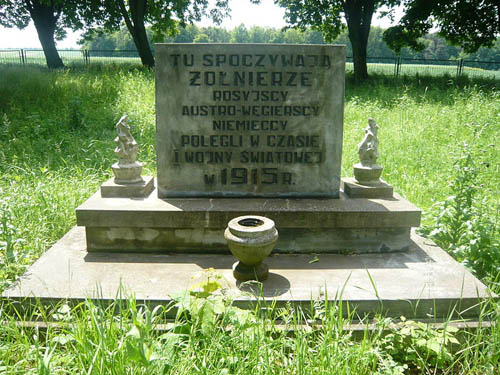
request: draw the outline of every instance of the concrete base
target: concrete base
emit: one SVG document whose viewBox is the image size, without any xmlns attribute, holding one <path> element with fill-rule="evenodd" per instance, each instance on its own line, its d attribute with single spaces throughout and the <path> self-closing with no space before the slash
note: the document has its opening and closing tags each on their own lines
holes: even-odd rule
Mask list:
<svg viewBox="0 0 500 375">
<path fill-rule="evenodd" d="M 341 187 L 347 196 L 351 198 L 393 198 L 393 187 L 381 179 L 379 181 L 361 184 L 354 178 L 342 178 L 341 183 Z"/>
<path fill-rule="evenodd" d="M 407 253 L 350 255 L 328 254 L 273 255 L 265 260 L 270 270 L 269 277 L 262 285 L 263 302 L 276 301 L 277 308 L 289 302 L 309 307 L 311 300 L 341 300 L 355 310 L 356 315 L 360 317 L 382 312 L 390 316 L 427 319 L 431 317 L 473 318 L 478 316 L 480 303 L 492 296 L 483 284 L 432 242 L 412 233 L 411 247 Z M 73 304 L 88 298 L 106 301 L 115 299 L 118 295 L 129 294 L 152 306 L 169 302 L 171 293 L 187 289 L 206 277 L 204 270 L 213 267 L 222 277 L 222 283 L 230 297 L 234 298 L 234 303 L 242 307 L 252 304 L 260 293 L 255 285 L 236 282 L 232 274 L 232 268 L 235 258 L 230 255 L 198 254 L 135 254 L 91 253 L 86 252 L 84 228 L 75 227 L 48 251 L 14 284 L 3 292 L 3 296 L 28 305 L 38 300 L 43 303 L 52 303 L 67 299 Z"/>
<path fill-rule="evenodd" d="M 149 252 L 164 253 L 168 252 L 191 253 L 215 253 L 230 254 L 227 243 L 223 235 L 224 228 L 152 228 L 130 227 L 86 227 L 87 251 L 92 252 Z M 410 248 L 410 228 L 341 228 L 329 229 L 280 228 L 279 237 L 275 249 L 276 253 L 341 253 L 345 254 L 378 252 L 383 253 L 406 251 Z"/>
<path fill-rule="evenodd" d="M 102 184 L 100 188 L 101 196 L 103 198 L 144 198 L 149 196 L 154 189 L 154 178 L 151 176 L 144 176 L 142 182 L 124 184 L 120 184 L 116 183 L 114 178 L 110 179 Z"/>
<path fill-rule="evenodd" d="M 149 197 L 142 199 L 114 198 L 103 198 L 98 192 L 76 209 L 77 224 L 86 227 L 87 248 L 89 252 L 105 251 L 124 252 L 168 252 L 229 253 L 223 234 L 228 222 L 235 217 L 249 215 L 260 215 L 273 219 L 280 234 L 276 247 L 276 252 L 299 253 L 322 252 L 353 253 L 407 251 L 410 245 L 410 229 L 420 225 L 420 209 L 396 194 L 391 199 L 352 199 L 341 192 L 340 199 L 317 199 L 209 198 L 182 198 L 158 199 L 155 190 Z"/>
</svg>

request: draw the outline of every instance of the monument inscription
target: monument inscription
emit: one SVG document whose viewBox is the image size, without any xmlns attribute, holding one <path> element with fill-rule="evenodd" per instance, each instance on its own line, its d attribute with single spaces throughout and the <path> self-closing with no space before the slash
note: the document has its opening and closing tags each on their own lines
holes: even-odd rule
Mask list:
<svg viewBox="0 0 500 375">
<path fill-rule="evenodd" d="M 338 197 L 342 146 L 345 51 L 343 46 L 321 45 L 176 44 L 157 44 L 156 49 L 156 99 L 158 178 L 158 194 L 160 198 L 179 197 L 255 196 L 260 197 Z"/>
</svg>

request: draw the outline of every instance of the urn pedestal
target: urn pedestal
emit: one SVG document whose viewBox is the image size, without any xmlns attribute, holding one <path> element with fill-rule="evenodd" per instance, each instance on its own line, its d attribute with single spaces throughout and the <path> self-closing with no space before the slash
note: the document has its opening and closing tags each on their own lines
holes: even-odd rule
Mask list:
<svg viewBox="0 0 500 375">
<path fill-rule="evenodd" d="M 142 163 L 136 162 L 132 162 L 134 163 L 124 164 L 116 163 L 112 165 L 112 169 L 115 176 L 114 182 L 117 184 L 130 184 L 139 183 L 143 181 L 141 176 L 142 168 L 143 167 Z"/>
<path fill-rule="evenodd" d="M 367 184 L 379 182 L 382 173 L 383 167 L 377 164 L 370 166 L 365 166 L 360 163 L 354 165 L 354 176 L 357 182 L 361 184 Z"/>
<path fill-rule="evenodd" d="M 273 220 L 262 216 L 248 215 L 250 216 L 241 216 L 233 219 L 229 222 L 224 234 L 231 252 L 239 261 L 233 265 L 233 276 L 239 281 L 245 281 L 252 280 L 263 281 L 268 277 L 269 271 L 268 267 L 263 261 L 272 251 L 278 238 L 278 234 Z"/>
</svg>

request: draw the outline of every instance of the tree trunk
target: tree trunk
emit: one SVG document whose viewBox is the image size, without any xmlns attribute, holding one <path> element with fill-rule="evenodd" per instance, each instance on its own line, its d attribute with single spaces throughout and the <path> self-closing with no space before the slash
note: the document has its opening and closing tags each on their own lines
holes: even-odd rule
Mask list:
<svg viewBox="0 0 500 375">
<path fill-rule="evenodd" d="M 134 42 L 138 51 L 142 64 L 147 67 L 152 68 L 155 66 L 155 62 L 154 57 L 150 48 L 144 23 L 136 25 L 136 37 L 134 37 Z"/>
<path fill-rule="evenodd" d="M 351 42 L 353 53 L 354 77 L 356 82 L 360 82 L 364 80 L 368 77 L 367 68 L 367 45 L 369 33 L 370 32 L 371 20 L 375 9 L 374 0 L 346 0 L 343 7 L 348 27 L 348 35 Z"/>
<path fill-rule="evenodd" d="M 144 23 L 145 13 L 146 15 L 147 0 L 129 0 L 130 18 L 125 6 L 124 2 L 120 0 L 120 9 L 128 29 L 132 37 L 137 50 L 141 59 L 142 64 L 150 68 L 153 68 L 155 64 L 154 58 L 150 48 Z"/>
<path fill-rule="evenodd" d="M 57 51 L 54 37 L 57 21 L 61 13 L 52 5 L 41 4 L 39 0 L 27 0 L 26 4 L 37 31 L 38 37 L 42 46 L 46 60 L 47 66 L 50 68 L 63 68 L 64 64 Z"/>
</svg>

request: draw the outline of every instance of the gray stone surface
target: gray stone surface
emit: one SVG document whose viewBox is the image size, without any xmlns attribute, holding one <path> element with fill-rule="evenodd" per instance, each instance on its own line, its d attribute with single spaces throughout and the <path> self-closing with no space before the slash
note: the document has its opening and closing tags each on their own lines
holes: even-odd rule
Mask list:
<svg viewBox="0 0 500 375">
<path fill-rule="evenodd" d="M 352 199 L 342 194 L 340 199 L 222 198 L 181 198 L 159 199 L 154 192 L 144 199 L 103 198 L 97 193 L 76 209 L 78 225 L 86 227 L 88 251 L 143 252 L 228 252 L 223 234 L 229 220 L 239 216 L 250 215 L 266 216 L 275 222 L 281 236 L 275 249 L 279 252 L 307 253 L 312 251 L 350 253 L 407 251 L 410 241 L 410 228 L 420 226 L 420 210 L 396 194 L 392 199 Z"/>
<path fill-rule="evenodd" d="M 100 188 L 101 197 L 106 198 L 135 198 L 148 197 L 154 189 L 154 178 L 151 176 L 144 176 L 141 182 L 124 184 L 117 184 L 114 178 L 110 179 L 102 184 Z"/>
<path fill-rule="evenodd" d="M 345 193 L 345 194 L 351 198 L 393 198 L 393 187 L 380 178 L 378 181 L 362 184 L 360 184 L 356 179 L 349 177 L 345 178 L 342 178 L 341 185 L 342 189 Z"/>
<path fill-rule="evenodd" d="M 489 297 L 490 293 L 484 285 L 443 251 L 430 241 L 413 234 L 411 250 L 407 253 L 350 255 L 321 254 L 315 255 L 272 255 L 266 261 L 270 269 L 269 277 L 263 284 L 264 301 L 275 301 L 278 307 L 288 302 L 309 306 L 311 299 L 333 300 L 338 296 L 355 308 L 357 316 L 384 311 L 392 317 L 404 316 L 413 318 L 446 317 L 477 317 L 481 301 Z M 114 300 L 121 291 L 151 305 L 168 303 L 173 292 L 188 288 L 203 279 L 204 270 L 212 267 L 223 277 L 222 282 L 235 304 L 245 307 L 255 299 L 256 288 L 234 282 L 231 268 L 236 259 L 230 255 L 156 254 L 127 254 L 87 253 L 85 246 L 84 229 L 76 226 L 28 269 L 24 276 L 3 292 L 3 297 L 18 300 L 28 304 L 39 300 L 44 304 L 68 298 L 73 304 L 87 298 L 102 300 Z"/>
<path fill-rule="evenodd" d="M 86 227 L 87 248 L 89 252 L 168 252 L 191 253 L 229 253 L 226 242 L 223 236 L 224 228 L 170 228 L 120 227 Z M 410 228 L 309 228 L 279 228 L 280 237 L 275 248 L 275 252 L 284 253 L 306 253 L 317 252 L 356 253 L 408 251 L 410 243 Z"/>
<path fill-rule="evenodd" d="M 175 228 L 225 228 L 231 218 L 246 215 L 260 215 L 268 217 L 275 221 L 278 230 L 285 228 L 365 228 L 418 227 L 420 223 L 421 211 L 414 205 L 395 193 L 392 199 L 351 199 L 342 194 L 339 199 L 283 199 L 245 198 L 238 199 L 220 198 L 158 199 L 154 191 L 147 199 L 127 199 L 123 198 L 107 199 L 96 193 L 76 209 L 77 224 L 81 226 L 98 227 Z"/>
<path fill-rule="evenodd" d="M 158 193 L 160 197 L 240 196 L 283 197 L 303 196 L 312 197 L 337 197 L 339 193 L 342 138 L 345 65 L 345 47 L 327 45 L 199 44 L 156 44 L 156 103 L 158 174 Z"/>
</svg>

